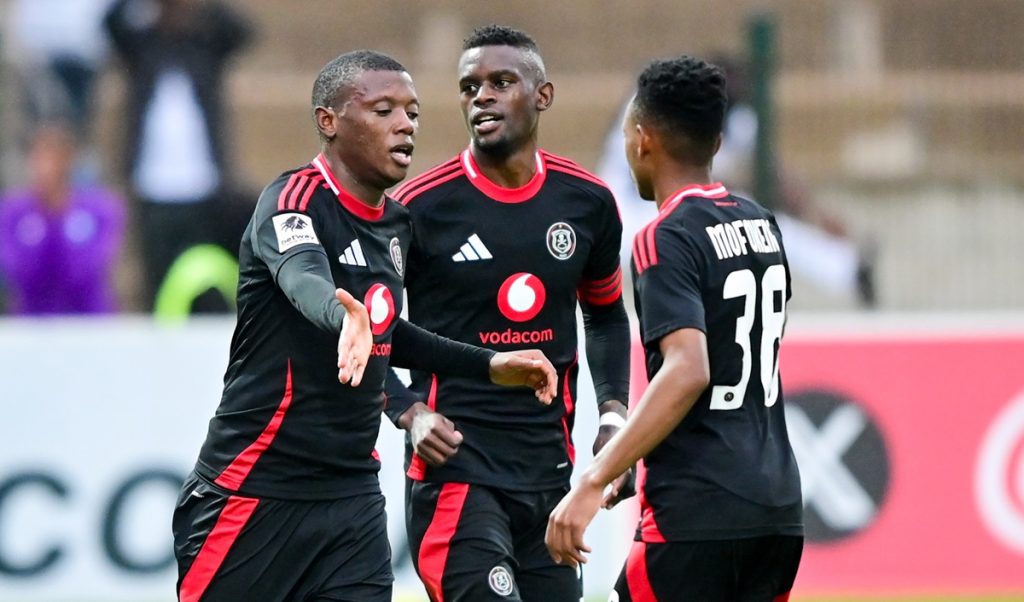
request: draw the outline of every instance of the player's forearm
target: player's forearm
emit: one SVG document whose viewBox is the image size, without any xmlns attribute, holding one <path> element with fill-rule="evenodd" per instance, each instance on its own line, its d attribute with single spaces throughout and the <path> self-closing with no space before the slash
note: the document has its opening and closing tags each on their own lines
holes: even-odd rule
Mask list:
<svg viewBox="0 0 1024 602">
<path fill-rule="evenodd" d="M 628 318 L 621 297 L 613 303 L 605 306 L 582 305 L 587 358 L 593 380 L 598 403 L 602 404 L 610 400 L 617 400 L 628 404 L 630 357 L 630 339 Z"/>
<path fill-rule="evenodd" d="M 495 352 L 482 348 L 445 338 L 425 330 L 403 319 L 398 319 L 392 337 L 392 347 L 391 364 L 399 367 L 436 373 L 485 379 L 490 380 L 490 362 Z"/>
<path fill-rule="evenodd" d="M 389 368 L 385 377 L 385 389 L 386 403 L 384 412 L 396 427 L 408 430 L 407 423 L 411 423 L 411 416 L 407 421 L 403 418 L 413 406 L 419 404 L 419 396 L 403 384 L 393 369 Z"/>
<path fill-rule="evenodd" d="M 647 389 L 623 428 L 604 447 L 583 474 L 583 479 L 602 488 L 634 465 L 636 461 L 648 454 L 672 432 L 684 418 L 707 386 L 707 375 L 699 370 L 691 369 L 680 360 L 671 361 L 667 358 L 662 368 L 650 383 Z"/>
<path fill-rule="evenodd" d="M 627 403 L 615 399 L 611 399 L 599 404 L 598 408 L 600 416 L 604 416 L 607 414 L 616 414 L 623 418 L 627 417 Z M 607 422 L 614 422 L 614 419 L 606 419 Z"/>
<path fill-rule="evenodd" d="M 319 252 L 311 251 L 297 254 L 286 261 L 277 273 L 277 283 L 292 304 L 311 322 L 322 330 L 336 335 L 340 333 L 345 311 L 335 296 L 335 286 L 331 277 L 326 255 Z"/>
</svg>

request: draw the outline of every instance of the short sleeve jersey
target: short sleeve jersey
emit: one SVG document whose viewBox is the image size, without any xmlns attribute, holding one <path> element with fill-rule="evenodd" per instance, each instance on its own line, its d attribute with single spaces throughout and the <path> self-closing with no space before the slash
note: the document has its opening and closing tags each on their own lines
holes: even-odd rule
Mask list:
<svg viewBox="0 0 1024 602">
<path fill-rule="evenodd" d="M 790 291 L 790 275 L 781 236 L 773 215 L 755 202 L 729 194 L 721 184 L 686 187 L 670 197 L 652 222 L 638 232 L 634 240 L 632 264 L 635 298 L 649 379 L 655 377 L 663 363 L 659 342 L 666 335 L 683 328 L 699 329 L 706 334 L 710 366 L 710 384 L 680 424 L 643 460 L 647 471 L 641 494 L 642 516 L 637 538 L 646 542 L 743 538 L 769 534 L 802 534 L 802 508 L 799 475 L 787 433 L 779 375 L 778 354 Z"/>
<path fill-rule="evenodd" d="M 401 309 L 403 273 L 411 232 L 406 208 L 387 198 L 380 209 L 369 208 L 342 188 L 322 155 L 306 166 L 281 175 L 263 191 L 242 240 L 237 322 L 231 345 L 222 399 L 211 424 L 197 464 L 197 473 L 229 490 L 252 496 L 288 499 L 333 499 L 379 490 L 376 474 L 380 466 L 374 448 L 384 401 L 383 383 L 390 355 L 392 332 Z M 337 344 L 341 325 L 327 333 L 301 314 L 277 284 L 279 270 L 301 252 L 326 254 L 334 284 L 363 301 L 369 311 L 374 339 L 371 357 L 359 387 L 338 383 Z"/>
<path fill-rule="evenodd" d="M 614 198 L 604 183 L 569 160 L 539 150 L 534 178 L 518 189 L 504 189 L 485 178 L 467 150 L 399 187 L 394 196 L 409 209 L 415 234 L 410 250 L 407 286 L 410 321 L 449 338 L 502 351 L 532 348 L 542 349 L 558 371 L 560 391 L 550 407 L 539 403 L 528 388 L 502 388 L 481 380 L 414 372 L 412 388 L 426 398 L 428 404 L 452 420 L 465 437 L 457 454 L 441 467 L 427 467 L 419 457 L 411 457 L 408 475 L 415 480 L 468 482 L 524 491 L 537 491 L 567 485 L 575 456 L 571 436 L 576 398 L 577 352 L 576 301 L 598 305 L 614 304 L 621 296 L 621 272 L 618 256 L 622 228 Z"/>
</svg>

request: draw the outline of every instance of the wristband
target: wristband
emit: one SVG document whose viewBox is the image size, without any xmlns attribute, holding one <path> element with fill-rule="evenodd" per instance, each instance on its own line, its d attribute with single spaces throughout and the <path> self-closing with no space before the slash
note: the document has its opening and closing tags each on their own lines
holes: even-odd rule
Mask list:
<svg viewBox="0 0 1024 602">
<path fill-rule="evenodd" d="M 620 429 L 625 426 L 625 419 L 619 413 L 612 411 L 603 413 L 600 417 L 599 426 L 613 426 Z"/>
</svg>

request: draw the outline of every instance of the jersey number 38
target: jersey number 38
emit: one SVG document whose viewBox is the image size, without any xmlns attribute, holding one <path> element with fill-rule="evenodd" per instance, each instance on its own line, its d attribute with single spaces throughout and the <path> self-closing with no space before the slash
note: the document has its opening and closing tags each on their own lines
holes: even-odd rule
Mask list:
<svg viewBox="0 0 1024 602">
<path fill-rule="evenodd" d="M 764 405 L 771 408 L 778 398 L 778 358 L 775 344 L 780 340 L 785 322 L 785 311 L 787 287 L 785 267 L 780 264 L 769 266 L 761 279 L 759 292 L 755 274 L 749 269 L 735 270 L 728 275 L 723 286 L 723 299 L 744 298 L 744 311 L 736 320 L 735 342 L 741 347 L 743 355 L 740 381 L 734 385 L 717 385 L 712 388 L 710 410 L 733 410 L 742 407 L 747 390 L 752 367 L 751 332 L 754 324 L 758 297 L 760 301 L 762 332 L 760 339 L 760 378 L 764 393 Z M 781 303 L 776 304 L 776 297 L 781 293 Z"/>
</svg>

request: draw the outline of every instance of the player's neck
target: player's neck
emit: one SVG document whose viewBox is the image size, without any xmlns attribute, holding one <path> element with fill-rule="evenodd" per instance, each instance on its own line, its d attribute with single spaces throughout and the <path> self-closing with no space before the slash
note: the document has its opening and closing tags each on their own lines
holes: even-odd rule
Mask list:
<svg viewBox="0 0 1024 602">
<path fill-rule="evenodd" d="M 657 206 L 660 210 L 664 203 L 668 201 L 671 196 L 682 188 L 692 185 L 705 185 L 713 183 L 709 166 L 698 166 L 673 164 L 664 166 L 654 178 L 654 192 Z"/>
<path fill-rule="evenodd" d="M 384 190 L 370 185 L 363 184 L 344 163 L 326 152 L 323 154 L 331 171 L 343 189 L 358 200 L 369 207 L 376 208 L 380 207 L 384 201 Z"/>
<path fill-rule="evenodd" d="M 474 145 L 470 144 L 470 152 L 477 166 L 485 177 L 496 185 L 505 188 L 518 188 L 526 185 L 533 177 L 537 171 L 536 156 L 537 148 L 535 142 L 524 146 L 508 154 L 502 154 L 490 153 L 482 151 Z"/>
</svg>

